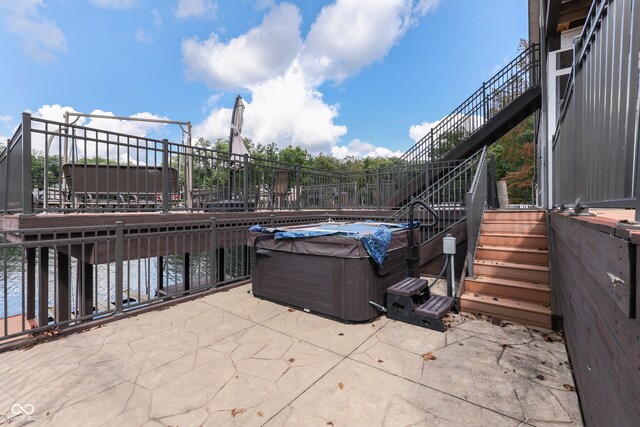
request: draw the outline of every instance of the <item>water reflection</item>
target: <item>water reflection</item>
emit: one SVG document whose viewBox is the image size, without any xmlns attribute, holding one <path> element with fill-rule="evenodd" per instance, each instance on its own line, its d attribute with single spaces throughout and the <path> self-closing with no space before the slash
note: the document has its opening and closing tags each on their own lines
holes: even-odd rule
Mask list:
<svg viewBox="0 0 640 427">
<path fill-rule="evenodd" d="M 16 244 L 9 244 L 0 249 L 0 318 L 16 315 L 26 312 L 27 286 L 27 275 L 26 268 L 27 250 Z M 159 260 L 155 257 L 126 261 L 123 264 L 124 301 L 133 303 L 148 301 L 159 296 Z M 98 311 L 112 310 L 115 305 L 115 262 L 94 266 L 86 265 L 93 271 L 93 298 L 94 308 Z M 224 255 L 224 282 L 245 277 L 250 273 L 251 262 L 244 247 L 226 249 Z M 174 290 L 183 283 L 184 255 L 170 255 L 162 258 L 162 282 L 165 290 Z M 190 254 L 190 275 L 192 282 L 197 284 L 201 278 L 210 284 L 212 263 L 208 251 Z M 48 306 L 53 314 L 57 279 L 57 260 L 55 250 L 48 249 Z M 70 257 L 70 294 L 71 312 L 76 314 L 78 306 L 78 262 L 76 258 Z M 39 268 L 36 268 L 36 289 L 40 280 Z M 40 263 L 40 248 L 36 252 L 36 266 Z M 80 264 L 80 278 L 86 274 Z M 0 244 L 7 243 L 0 233 Z M 36 308 L 39 303 L 36 290 Z"/>
</svg>

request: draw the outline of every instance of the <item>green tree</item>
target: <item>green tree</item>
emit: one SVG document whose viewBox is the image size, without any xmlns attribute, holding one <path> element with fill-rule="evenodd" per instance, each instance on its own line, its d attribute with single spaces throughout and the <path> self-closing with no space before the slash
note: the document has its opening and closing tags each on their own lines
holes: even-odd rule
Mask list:
<svg viewBox="0 0 640 427">
<path fill-rule="evenodd" d="M 535 178 L 534 173 L 534 117 L 532 114 L 505 135 L 489 148 L 489 153 L 495 155 L 496 180 L 506 180 L 508 189 L 509 199 L 511 203 L 532 203 L 532 184 Z"/>
</svg>

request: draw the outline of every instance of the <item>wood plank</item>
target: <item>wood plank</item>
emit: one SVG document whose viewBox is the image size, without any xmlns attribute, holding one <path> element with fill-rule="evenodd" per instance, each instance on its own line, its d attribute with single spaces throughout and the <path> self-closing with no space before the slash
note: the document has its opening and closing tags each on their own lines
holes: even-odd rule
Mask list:
<svg viewBox="0 0 640 427">
<path fill-rule="evenodd" d="M 603 285 L 600 272 L 623 267 L 630 269 L 635 277 L 639 276 L 636 262 L 631 262 L 610 256 L 609 252 L 619 252 L 615 245 L 616 238 L 623 249 L 629 242 L 605 233 L 604 241 L 609 240 L 615 243 L 597 244 L 601 240 L 589 235 L 596 232 L 586 221 L 580 222 L 559 214 L 552 214 L 551 247 L 552 255 L 551 260 L 555 292 L 563 314 L 567 345 L 573 366 L 586 424 L 591 425 L 635 425 L 640 417 L 640 370 L 640 342 L 639 325 L 637 319 L 630 319 L 618 304 L 617 298 Z M 638 257 L 635 246 L 630 252 Z M 576 240 L 584 244 L 578 247 L 574 244 Z M 593 262 L 596 257 L 602 260 Z"/>
</svg>

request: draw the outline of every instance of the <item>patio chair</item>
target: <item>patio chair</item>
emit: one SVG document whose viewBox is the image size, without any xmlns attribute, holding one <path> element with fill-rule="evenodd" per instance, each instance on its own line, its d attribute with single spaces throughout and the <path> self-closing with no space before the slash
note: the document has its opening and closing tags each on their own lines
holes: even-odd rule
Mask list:
<svg viewBox="0 0 640 427">
<path fill-rule="evenodd" d="M 271 206 L 276 208 L 276 200 L 277 202 L 277 208 L 280 209 L 283 203 L 289 203 L 289 196 L 291 176 L 291 171 L 287 170 L 279 170 L 274 173 L 272 189 L 271 194 Z"/>
</svg>

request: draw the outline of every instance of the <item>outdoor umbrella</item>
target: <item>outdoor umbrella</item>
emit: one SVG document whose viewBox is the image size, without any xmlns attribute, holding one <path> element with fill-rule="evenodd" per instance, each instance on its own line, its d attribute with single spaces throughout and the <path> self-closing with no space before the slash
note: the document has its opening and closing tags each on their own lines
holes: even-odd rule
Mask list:
<svg viewBox="0 0 640 427">
<path fill-rule="evenodd" d="M 243 122 L 243 115 L 245 107 L 241 97 L 238 95 L 235 100 L 231 119 L 231 123 L 229 145 L 230 160 L 229 169 L 229 200 L 233 199 L 233 171 L 239 171 L 243 168 L 244 164 L 243 156 L 248 153 L 243 141 L 241 134 Z"/>
<path fill-rule="evenodd" d="M 229 140 L 230 152 L 232 163 L 238 162 L 238 163 L 242 162 L 242 156 L 249 153 L 245 146 L 241 134 L 243 122 L 243 115 L 245 107 L 241 97 L 238 95 L 235 100 L 231 119 L 230 138 Z"/>
</svg>

